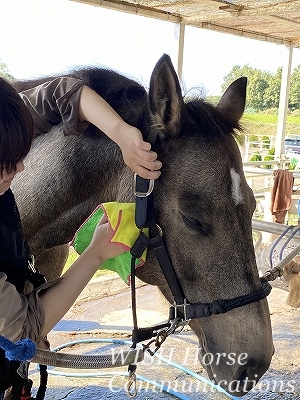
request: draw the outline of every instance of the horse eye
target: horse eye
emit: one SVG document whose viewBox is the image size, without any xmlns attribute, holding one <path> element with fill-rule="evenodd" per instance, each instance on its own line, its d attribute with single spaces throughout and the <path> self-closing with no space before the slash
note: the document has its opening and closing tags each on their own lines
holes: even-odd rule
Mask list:
<svg viewBox="0 0 300 400">
<path fill-rule="evenodd" d="M 201 233 L 202 234 L 207 235 L 208 233 L 203 226 L 200 221 L 194 218 L 190 217 L 186 217 L 184 214 L 180 213 L 183 220 L 187 227 L 188 227 Z"/>
</svg>

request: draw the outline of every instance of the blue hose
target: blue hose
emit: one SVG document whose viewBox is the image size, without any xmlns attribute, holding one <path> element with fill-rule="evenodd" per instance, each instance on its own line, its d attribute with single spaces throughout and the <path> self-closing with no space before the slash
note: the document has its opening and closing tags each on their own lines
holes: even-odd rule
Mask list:
<svg viewBox="0 0 300 400">
<path fill-rule="evenodd" d="M 210 386 L 214 389 L 224 394 L 229 398 L 233 400 L 237 398 L 227 393 L 223 388 L 214 384 L 209 380 L 179 364 L 173 362 L 155 353 L 154 356 L 159 359 L 163 362 L 173 367 L 182 371 L 196 379 Z M 119 376 L 128 376 L 128 373 L 116 372 L 75 373 L 55 371 L 50 369 L 48 373 L 52 375 L 60 376 L 62 375 L 68 377 L 84 377 L 89 378 L 96 377 Z M 69 347 L 75 344 L 84 343 L 102 343 L 125 344 L 132 345 L 132 342 L 126 340 L 114 339 L 82 339 L 75 341 L 66 343 L 62 345 L 56 347 L 51 350 L 54 351 L 58 351 L 64 348 Z M 148 383 L 156 387 L 165 392 L 170 394 L 179 399 L 184 400 L 191 400 L 190 398 L 183 394 L 173 390 L 167 386 L 138 374 L 136 374 L 136 378 L 141 381 Z"/>
</svg>

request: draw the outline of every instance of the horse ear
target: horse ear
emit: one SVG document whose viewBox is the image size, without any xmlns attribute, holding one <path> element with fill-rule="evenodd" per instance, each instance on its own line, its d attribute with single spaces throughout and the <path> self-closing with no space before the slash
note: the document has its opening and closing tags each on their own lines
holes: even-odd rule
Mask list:
<svg viewBox="0 0 300 400">
<path fill-rule="evenodd" d="M 150 117 L 156 132 L 161 139 L 167 135 L 175 136 L 179 133 L 182 105 L 183 107 L 183 99 L 179 82 L 177 75 L 170 58 L 168 55 L 164 54 L 157 63 L 151 75 L 149 93 L 149 101 Z"/>
<path fill-rule="evenodd" d="M 224 93 L 219 102 L 217 107 L 221 112 L 225 118 L 229 120 L 234 126 L 237 126 L 239 121 L 243 114 L 245 107 L 246 99 L 246 95 L 247 77 L 241 77 L 232 83 L 227 89 Z"/>
</svg>

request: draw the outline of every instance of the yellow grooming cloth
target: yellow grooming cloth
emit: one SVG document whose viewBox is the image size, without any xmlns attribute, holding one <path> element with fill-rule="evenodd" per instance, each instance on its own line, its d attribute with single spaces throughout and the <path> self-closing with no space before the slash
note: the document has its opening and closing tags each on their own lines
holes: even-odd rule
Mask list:
<svg viewBox="0 0 300 400">
<path fill-rule="evenodd" d="M 114 233 L 110 241 L 112 242 L 121 244 L 124 248 L 124 253 L 114 258 L 108 260 L 100 266 L 100 269 L 107 269 L 117 272 L 122 279 L 128 284 L 130 283 L 131 257 L 130 250 L 139 235 L 140 231 L 135 224 L 135 203 L 126 203 L 111 202 L 100 204 L 81 226 L 77 231 L 72 242 L 74 249 L 80 254 L 86 249 L 91 241 L 94 231 L 103 214 L 105 213 Z M 136 268 L 144 264 L 146 259 L 147 249 L 146 249 L 140 259 L 136 260 Z M 147 236 L 149 235 L 148 228 L 143 229 L 143 231 Z"/>
</svg>

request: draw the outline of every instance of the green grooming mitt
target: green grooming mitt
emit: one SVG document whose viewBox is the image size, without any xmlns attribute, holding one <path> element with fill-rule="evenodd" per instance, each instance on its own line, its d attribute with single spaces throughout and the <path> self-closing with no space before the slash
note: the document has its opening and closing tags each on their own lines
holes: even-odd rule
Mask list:
<svg viewBox="0 0 300 400">
<path fill-rule="evenodd" d="M 135 224 L 135 203 L 126 203 L 111 202 L 107 203 L 104 203 L 98 206 L 77 231 L 72 242 L 74 249 L 80 254 L 86 249 L 91 241 L 95 228 L 105 212 L 106 216 L 114 232 L 111 242 L 118 243 L 124 246 L 124 253 L 114 258 L 108 259 L 105 263 L 100 266 L 100 269 L 107 269 L 115 272 L 128 284 L 130 283 L 131 257 L 130 250 L 140 233 L 140 231 Z M 146 249 L 140 259 L 136 259 L 136 268 L 144 264 L 146 259 L 147 249 Z M 143 231 L 147 236 L 149 235 L 148 228 L 143 229 Z"/>
</svg>

